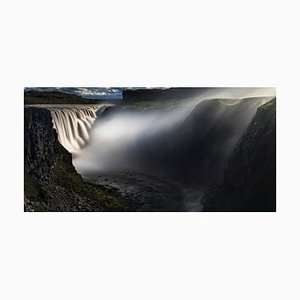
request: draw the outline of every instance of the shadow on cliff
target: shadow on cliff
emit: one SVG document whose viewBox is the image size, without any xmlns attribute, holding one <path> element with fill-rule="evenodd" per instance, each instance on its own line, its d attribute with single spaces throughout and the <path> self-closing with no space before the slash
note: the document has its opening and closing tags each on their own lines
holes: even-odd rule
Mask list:
<svg viewBox="0 0 300 300">
<path fill-rule="evenodd" d="M 230 155 L 227 161 L 222 184 L 211 188 L 203 197 L 204 207 L 204 211 L 253 211 L 272 212 L 276 211 L 276 99 L 273 100 L 258 108 L 257 112 L 247 129 Z"/>
<path fill-rule="evenodd" d="M 206 100 L 193 107 L 184 107 L 173 109 L 130 109 L 119 107 L 109 108 L 100 116 L 91 134 L 91 142 L 74 161 L 76 168 L 87 177 L 100 171 L 136 171 L 165 177 L 182 182 L 189 185 L 207 185 L 221 183 L 226 160 L 253 117 L 258 107 L 265 102 L 267 98 L 250 98 L 241 100 L 221 99 Z"/>
</svg>

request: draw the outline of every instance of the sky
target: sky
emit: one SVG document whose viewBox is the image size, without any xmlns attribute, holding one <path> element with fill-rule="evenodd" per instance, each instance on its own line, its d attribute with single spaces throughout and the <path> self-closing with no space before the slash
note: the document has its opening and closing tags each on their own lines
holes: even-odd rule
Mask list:
<svg viewBox="0 0 300 300">
<path fill-rule="evenodd" d="M 132 88 L 120 87 L 27 87 L 29 88 L 25 88 L 25 91 L 35 90 L 36 91 L 60 91 L 66 93 L 75 94 L 83 97 L 89 99 L 121 99 L 122 97 L 122 91 L 125 89 L 137 89 L 137 87 Z"/>
</svg>

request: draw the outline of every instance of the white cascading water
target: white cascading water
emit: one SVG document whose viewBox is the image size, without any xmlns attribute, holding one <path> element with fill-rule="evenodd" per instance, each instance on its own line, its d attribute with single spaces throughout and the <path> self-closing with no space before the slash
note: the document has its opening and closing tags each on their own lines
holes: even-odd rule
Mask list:
<svg viewBox="0 0 300 300">
<path fill-rule="evenodd" d="M 78 153 L 82 148 L 89 141 L 90 135 L 90 130 L 97 117 L 96 114 L 99 109 L 106 105 L 77 105 L 72 107 L 68 106 L 53 107 L 49 108 L 51 114 L 54 127 L 57 131 L 58 137 L 59 142 L 71 153 Z"/>
</svg>

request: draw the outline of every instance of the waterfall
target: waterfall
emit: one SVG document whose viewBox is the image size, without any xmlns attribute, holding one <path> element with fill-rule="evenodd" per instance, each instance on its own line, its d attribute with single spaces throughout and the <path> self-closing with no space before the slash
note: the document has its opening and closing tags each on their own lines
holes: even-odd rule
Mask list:
<svg viewBox="0 0 300 300">
<path fill-rule="evenodd" d="M 71 153 L 77 153 L 86 145 L 89 140 L 90 136 L 90 130 L 97 117 L 96 113 L 100 108 L 104 109 L 107 105 L 77 105 L 72 107 L 68 106 L 57 106 L 49 108 L 52 117 L 53 125 L 57 132 L 59 142 Z"/>
</svg>

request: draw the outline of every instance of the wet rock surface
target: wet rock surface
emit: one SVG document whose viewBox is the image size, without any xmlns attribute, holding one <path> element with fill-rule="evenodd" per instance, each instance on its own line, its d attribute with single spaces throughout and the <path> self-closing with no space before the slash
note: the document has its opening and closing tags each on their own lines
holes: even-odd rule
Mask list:
<svg viewBox="0 0 300 300">
<path fill-rule="evenodd" d="M 170 181 L 167 179 L 135 172 L 112 172 L 110 173 L 106 172 L 87 179 L 95 184 L 99 184 L 109 188 L 113 188 L 119 191 L 123 198 L 127 199 L 127 201 L 134 203 L 138 206 L 136 211 L 145 211 L 149 212 L 162 211 L 201 211 L 202 207 L 201 198 L 204 190 L 200 188 L 194 188 L 186 186 L 181 183 L 174 181 Z"/>
<path fill-rule="evenodd" d="M 224 173 L 224 177 L 222 185 L 213 187 L 204 196 L 204 210 L 209 211 L 276 211 L 276 100 L 274 99 L 258 108 L 255 116 L 228 159 Z"/>
</svg>

